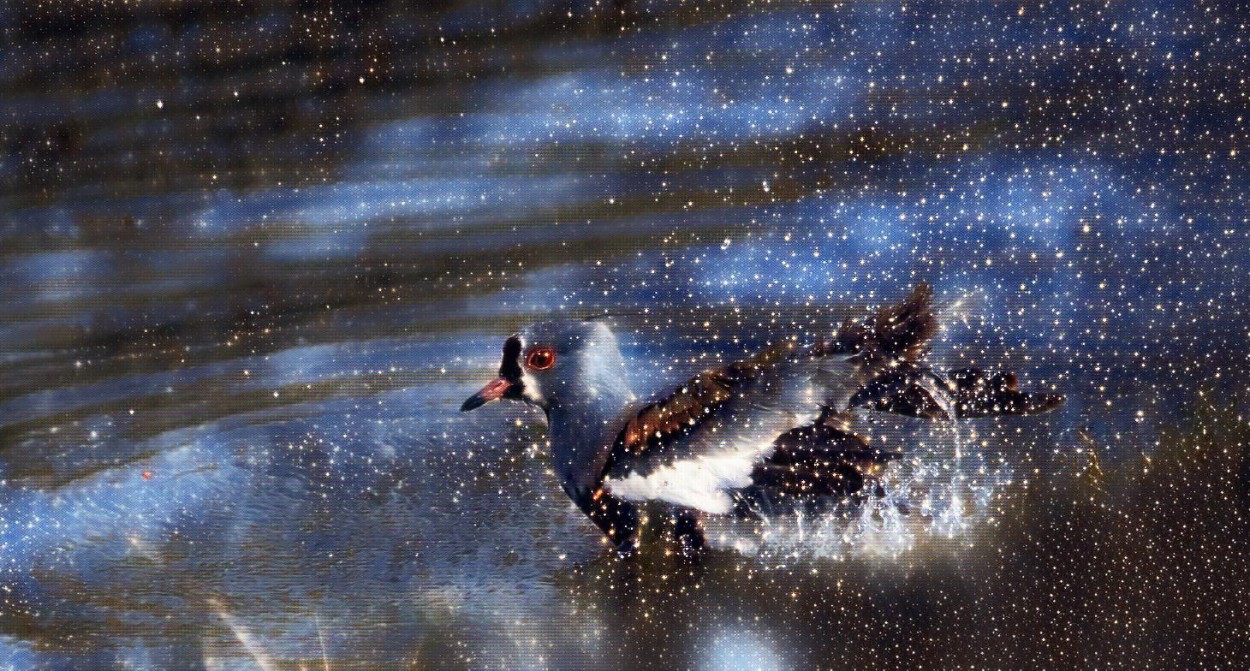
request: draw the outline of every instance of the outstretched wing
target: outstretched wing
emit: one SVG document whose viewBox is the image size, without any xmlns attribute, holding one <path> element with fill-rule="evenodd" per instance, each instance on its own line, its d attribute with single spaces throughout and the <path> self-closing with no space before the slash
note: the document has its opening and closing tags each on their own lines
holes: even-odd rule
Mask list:
<svg viewBox="0 0 1250 671">
<path fill-rule="evenodd" d="M 865 319 L 858 321 L 847 320 L 839 329 L 834 339 L 828 343 L 818 342 L 812 353 L 817 356 L 842 354 L 855 355 L 863 363 L 869 365 L 888 365 L 893 362 L 918 359 L 927 352 L 928 343 L 938 330 L 938 321 L 932 307 L 932 288 L 926 283 L 918 283 L 908 298 L 896 304 L 883 307 Z"/>
<path fill-rule="evenodd" d="M 797 499 L 828 496 L 837 497 L 855 493 L 863 489 L 866 479 L 879 476 L 890 461 L 900 458 L 902 453 L 872 448 L 866 439 L 849 431 L 847 416 L 826 408 L 813 424 L 792 429 L 775 439 L 773 453 L 756 466 L 752 474 L 752 491 L 745 494 L 782 499 Z"/>
<path fill-rule="evenodd" d="M 944 375 L 922 364 L 908 363 L 877 376 L 857 391 L 848 402 L 848 407 L 864 407 L 874 410 L 930 419 L 946 419 L 1038 414 L 1057 409 L 1063 402 L 1063 396 L 1039 392 L 1028 392 L 1019 390 L 1017 377 L 1011 373 L 990 374 L 977 368 L 963 368 Z"/>
<path fill-rule="evenodd" d="M 821 407 L 843 407 L 857 388 L 886 366 L 920 355 L 936 328 L 929 287 L 922 284 L 904 302 L 884 308 L 862 321 L 844 323 L 832 339 L 801 347 L 793 339 L 774 344 L 750 359 L 698 375 L 668 397 L 639 409 L 618 434 L 605 469 L 605 486 L 614 496 L 634 500 L 660 500 L 713 513 L 726 513 L 732 508 L 731 491 L 753 485 L 755 476 L 786 480 L 780 471 L 759 472 L 756 468 L 778 466 L 766 460 L 784 444 L 787 430 L 808 425 L 822 417 Z M 814 430 L 812 438 L 826 438 L 830 428 Z"/>
</svg>

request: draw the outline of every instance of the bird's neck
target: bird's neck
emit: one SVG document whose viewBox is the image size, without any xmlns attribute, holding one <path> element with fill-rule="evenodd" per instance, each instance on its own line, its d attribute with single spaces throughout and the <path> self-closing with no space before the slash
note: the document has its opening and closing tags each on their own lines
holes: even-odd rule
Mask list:
<svg viewBox="0 0 1250 671">
<path fill-rule="evenodd" d="M 634 402 L 634 396 L 622 378 L 598 383 L 591 381 L 547 409 L 547 413 L 554 466 L 566 489 L 582 491 L 595 488 L 599 484 L 606 458 L 621 427 L 623 411 Z"/>
</svg>

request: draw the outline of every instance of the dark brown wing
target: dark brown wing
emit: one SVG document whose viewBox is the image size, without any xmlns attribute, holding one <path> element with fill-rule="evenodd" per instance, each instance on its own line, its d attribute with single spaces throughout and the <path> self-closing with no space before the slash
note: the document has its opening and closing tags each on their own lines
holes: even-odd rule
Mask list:
<svg viewBox="0 0 1250 671">
<path fill-rule="evenodd" d="M 855 357 L 857 368 L 873 368 L 876 364 L 918 357 L 924 353 L 928 340 L 937 332 L 937 320 L 932 309 L 932 291 L 928 284 L 919 283 L 905 301 L 882 308 L 865 319 L 845 322 L 830 341 L 819 340 L 814 346 L 800 349 L 793 339 L 774 344 L 749 359 L 700 374 L 666 398 L 645 406 L 630 419 L 617 437 L 608 466 L 619 464 L 621 459 L 660 451 L 687 438 L 729 405 L 736 395 L 769 376 L 782 376 L 778 368 L 786 365 L 806 367 L 800 375 L 819 384 L 820 359 L 841 356 Z M 797 409 L 810 418 L 814 408 Z"/>
<path fill-rule="evenodd" d="M 966 368 L 950 372 L 948 379 L 956 386 L 956 416 L 968 418 L 1007 415 L 1025 415 L 1045 413 L 1060 407 L 1064 401 L 1064 396 L 1039 392 L 1025 392 L 1018 389 L 1018 378 L 1014 373 L 1002 372 L 991 375 L 977 368 Z"/>
<path fill-rule="evenodd" d="M 863 407 L 873 410 L 929 419 L 970 418 L 994 416 L 1039 414 L 1059 408 L 1064 400 L 1061 395 L 1019 391 L 1017 377 L 1011 373 L 990 374 L 975 368 L 960 369 L 943 376 L 923 364 L 908 363 L 899 366 L 877 377 L 857 391 L 848 403 L 848 407 Z"/>
<path fill-rule="evenodd" d="M 896 304 L 883 307 L 867 318 L 859 321 L 845 321 L 832 341 L 817 343 L 813 353 L 818 356 L 826 356 L 835 354 L 856 355 L 869 364 L 918 359 L 926 353 L 929 342 L 938 330 L 938 321 L 932 307 L 932 288 L 926 283 L 918 283 L 908 298 Z"/>
<path fill-rule="evenodd" d="M 805 426 L 819 417 L 821 404 L 843 407 L 849 397 L 878 366 L 923 352 L 925 339 L 933 334 L 937 325 L 930 306 L 931 291 L 921 284 L 906 301 L 882 309 L 861 321 L 845 323 L 832 340 L 800 348 L 794 339 L 774 344 L 750 359 L 700 374 L 668 397 L 646 406 L 626 421 L 611 449 L 603 471 L 607 487 L 614 495 L 631 500 L 657 499 L 710 512 L 724 511 L 730 506 L 727 492 L 751 486 L 753 471 L 778 450 L 777 438 L 797 426 Z M 813 463 L 813 477 L 824 473 L 821 463 Z"/>
<path fill-rule="evenodd" d="M 889 462 L 902 457 L 901 453 L 872 448 L 866 439 L 849 431 L 845 416 L 826 409 L 816 421 L 809 425 L 790 430 L 776 439 L 774 452 L 758 465 L 752 474 L 752 491 L 747 496 L 765 495 L 770 497 L 799 499 L 827 496 L 839 497 L 854 494 L 863 489 L 866 481 L 880 476 Z"/>
<path fill-rule="evenodd" d="M 695 432 L 702 423 L 713 417 L 753 383 L 776 371 L 777 366 L 788 358 L 796 347 L 794 341 L 783 341 L 767 348 L 749 359 L 701 373 L 664 399 L 644 406 L 626 424 L 618 435 L 612 451 L 614 457 L 625 458 L 651 452 L 661 451 Z"/>
</svg>

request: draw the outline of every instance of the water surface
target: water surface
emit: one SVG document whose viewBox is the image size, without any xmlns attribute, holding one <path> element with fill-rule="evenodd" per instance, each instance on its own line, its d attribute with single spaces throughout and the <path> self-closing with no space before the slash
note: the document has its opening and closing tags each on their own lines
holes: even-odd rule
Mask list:
<svg viewBox="0 0 1250 671">
<path fill-rule="evenodd" d="M 243 6 L 100 8 L 100 31 L 87 31 L 73 8 L 1 10 L 6 154 L 0 176 L 0 668 L 309 669 L 477 668 L 1235 667 L 1247 664 L 1246 306 L 1245 22 L 1227 6 L 1040 6 L 785 2 L 738 9 L 706 5 L 451 2 L 433 9 L 257 2 Z M 865 417 L 874 440 L 898 443 L 909 455 L 890 476 L 890 498 L 869 508 L 751 525 L 714 523 L 714 553 L 697 564 L 653 550 L 628 563 L 614 558 L 550 475 L 542 417 L 517 405 L 457 413 L 458 404 L 493 372 L 502 340 L 525 322 L 554 315 L 612 315 L 637 392 L 652 395 L 782 332 L 817 333 L 924 280 L 937 287 L 946 326 L 931 356 L 942 365 L 1015 369 L 1028 384 L 1066 394 L 1064 409 L 1043 417 L 943 425 Z"/>
</svg>

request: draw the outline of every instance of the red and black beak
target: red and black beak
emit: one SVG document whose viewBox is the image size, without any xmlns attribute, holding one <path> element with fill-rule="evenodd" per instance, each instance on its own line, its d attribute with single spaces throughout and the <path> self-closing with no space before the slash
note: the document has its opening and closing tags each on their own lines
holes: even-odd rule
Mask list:
<svg viewBox="0 0 1250 671">
<path fill-rule="evenodd" d="M 498 398 L 520 399 L 523 388 L 522 373 L 519 361 L 522 349 L 522 344 L 518 336 L 514 335 L 506 339 L 503 349 L 503 357 L 498 376 L 489 382 L 479 391 L 467 399 L 459 409 L 463 412 L 470 411 Z"/>
</svg>

